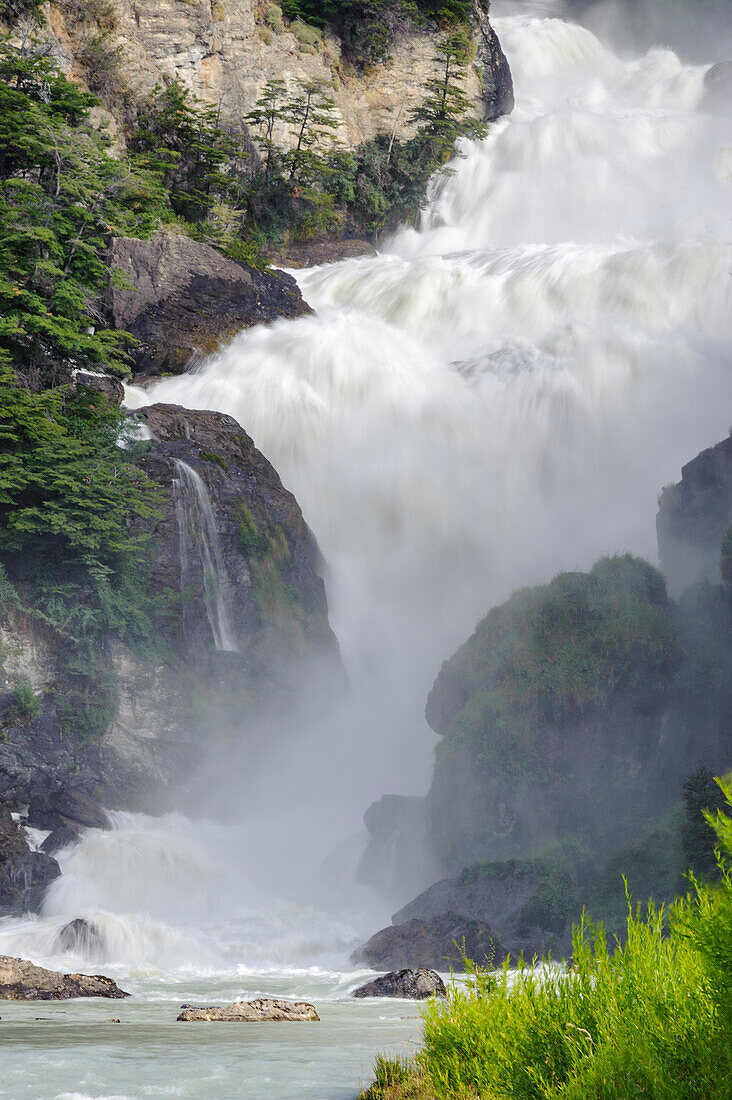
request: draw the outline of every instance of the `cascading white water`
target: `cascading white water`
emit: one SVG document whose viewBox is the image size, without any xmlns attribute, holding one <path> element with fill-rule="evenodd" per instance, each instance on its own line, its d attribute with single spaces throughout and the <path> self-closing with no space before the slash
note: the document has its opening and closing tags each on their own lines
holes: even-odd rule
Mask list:
<svg viewBox="0 0 732 1100">
<path fill-rule="evenodd" d="M 495 21 L 514 74 L 518 107 L 479 143 L 466 145 L 450 176 L 437 179 L 421 226 L 398 234 L 380 255 L 298 273 L 300 285 L 318 315 L 245 332 L 193 373 L 163 381 L 135 400 L 169 401 L 228 412 L 240 420 L 297 496 L 329 562 L 328 589 L 333 623 L 359 696 L 359 743 L 351 743 L 353 800 L 359 808 L 386 790 L 424 791 L 430 773 L 432 740 L 421 718 L 426 693 L 440 664 L 490 606 L 519 585 L 549 577 L 559 569 L 590 565 L 601 553 L 630 550 L 655 558 L 654 518 L 657 493 L 697 451 L 727 433 L 732 380 L 726 367 L 732 321 L 729 228 L 730 186 L 720 169 L 720 150 L 730 138 L 728 122 L 698 112 L 705 71 L 660 48 L 628 61 L 615 56 L 588 31 L 560 20 L 522 16 Z"/>
<path fill-rule="evenodd" d="M 436 182 L 421 226 L 398 234 L 380 255 L 297 274 L 316 315 L 247 331 L 193 373 L 129 394 L 129 402 L 168 401 L 231 413 L 242 423 L 296 494 L 325 554 L 330 610 L 354 687 L 353 709 L 330 729 L 292 731 L 289 742 L 253 777 L 225 762 L 243 822 L 227 826 L 117 814 L 112 833 L 89 832 L 78 847 L 61 856 L 65 874 L 49 892 L 43 917 L 0 925 L 0 951 L 71 965 L 85 961 L 54 955 L 57 931 L 67 918 L 87 915 L 105 932 L 104 965 L 154 999 L 197 988 L 212 1002 L 259 990 L 338 999 L 358 977 L 347 972 L 348 947 L 385 916 L 327 916 L 307 907 L 307 888 L 327 838 L 343 840 L 339 869 L 356 862 L 350 838 L 368 801 L 388 791 L 424 792 L 431 768 L 432 739 L 421 716 L 426 695 L 438 667 L 493 602 L 562 568 L 586 567 L 601 553 L 631 550 L 655 557 L 654 515 L 657 493 L 699 449 L 725 436 L 731 420 L 732 291 L 730 233 L 730 121 L 699 114 L 704 67 L 686 65 L 666 49 L 623 61 L 585 30 L 559 20 L 518 16 L 494 21 L 514 74 L 517 108 Z M 267 1080 L 271 1049 L 261 1053 L 262 1079 L 246 1095 L 301 1096 L 306 1075 L 288 1066 L 274 1088 Z"/>
<path fill-rule="evenodd" d="M 174 459 L 179 476 L 174 481 L 174 498 L 179 540 L 182 582 L 185 587 L 187 575 L 195 560 L 201 571 L 206 610 L 216 649 L 222 651 L 238 651 L 229 609 L 230 604 L 229 583 L 222 555 L 211 502 L 207 489 L 199 474 L 183 461 Z"/>
</svg>

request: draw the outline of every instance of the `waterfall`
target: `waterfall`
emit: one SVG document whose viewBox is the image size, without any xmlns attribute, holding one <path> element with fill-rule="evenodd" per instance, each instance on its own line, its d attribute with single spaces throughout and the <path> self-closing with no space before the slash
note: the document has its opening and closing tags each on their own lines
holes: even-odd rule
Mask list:
<svg viewBox="0 0 732 1100">
<path fill-rule="evenodd" d="M 238 650 L 230 614 L 230 586 L 222 554 L 210 498 L 206 487 L 199 474 L 183 461 L 174 459 L 178 475 L 174 482 L 175 509 L 179 536 L 181 575 L 182 585 L 195 561 L 200 566 L 206 610 L 216 650 L 234 652 Z"/>
<path fill-rule="evenodd" d="M 330 616 L 360 704 L 348 729 L 354 810 L 387 791 L 423 793 L 430 779 L 434 741 L 422 718 L 424 700 L 442 661 L 471 633 L 478 618 L 515 588 L 551 577 L 557 570 L 589 567 L 600 554 L 630 550 L 654 559 L 656 494 L 696 452 L 728 434 L 732 379 L 728 366 L 732 326 L 732 249 L 729 242 L 730 185 L 720 167 L 730 140 L 728 122 L 700 113 L 705 67 L 686 64 L 667 48 L 620 58 L 588 30 L 558 19 L 519 15 L 494 21 L 514 75 L 517 108 L 480 142 L 465 143 L 451 175 L 436 179 L 420 226 L 397 233 L 380 254 L 296 273 L 314 315 L 247 330 L 193 372 L 161 381 L 132 398 L 224 411 L 239 420 L 296 495 L 327 559 Z"/>
</svg>

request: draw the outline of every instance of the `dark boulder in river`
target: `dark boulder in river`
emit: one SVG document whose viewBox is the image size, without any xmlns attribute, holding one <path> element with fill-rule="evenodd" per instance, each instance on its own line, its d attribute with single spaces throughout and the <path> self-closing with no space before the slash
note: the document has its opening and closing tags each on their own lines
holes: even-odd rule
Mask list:
<svg viewBox="0 0 732 1100">
<path fill-rule="evenodd" d="M 147 240 L 119 238 L 111 242 L 109 266 L 125 278 L 111 281 L 108 306 L 111 321 L 115 327 L 130 332 L 139 343 L 131 350 L 138 372 L 145 375 L 174 374 L 182 373 L 192 358 L 215 352 L 222 342 L 244 328 L 282 318 L 292 318 L 311 312 L 292 276 L 280 271 L 261 271 L 224 256 L 212 247 L 183 236 L 162 232 Z"/>
<path fill-rule="evenodd" d="M 45 969 L 25 960 L 7 956 L 0 956 L 0 999 L 11 1000 L 64 1000 L 83 997 L 101 997 L 119 999 L 130 995 L 121 990 L 113 980 L 103 975 L 66 974 Z"/>
<path fill-rule="evenodd" d="M 54 950 L 80 955 L 90 958 L 102 955 L 105 944 L 104 938 L 99 928 L 92 922 L 84 918 L 76 918 L 66 924 L 59 930 L 54 946 Z"/>
<path fill-rule="evenodd" d="M 351 996 L 358 998 L 385 997 L 420 1000 L 433 996 L 446 996 L 446 990 L 443 981 L 435 971 L 422 968 L 407 968 L 382 975 L 355 990 Z"/>
</svg>

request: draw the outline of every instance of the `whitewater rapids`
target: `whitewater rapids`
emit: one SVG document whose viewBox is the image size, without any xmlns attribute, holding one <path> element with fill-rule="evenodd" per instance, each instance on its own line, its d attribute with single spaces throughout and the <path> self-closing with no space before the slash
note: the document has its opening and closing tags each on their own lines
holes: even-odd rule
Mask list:
<svg viewBox="0 0 732 1100">
<path fill-rule="evenodd" d="M 557 19 L 517 16 L 493 20 L 514 74 L 517 108 L 479 143 L 466 143 L 450 175 L 436 180 L 422 222 L 385 243 L 380 254 L 295 274 L 316 315 L 244 332 L 192 373 L 128 393 L 128 405 L 162 401 L 228 412 L 239 420 L 296 495 L 325 555 L 331 616 L 354 687 L 353 714 L 337 731 L 305 731 L 290 759 L 256 780 L 265 800 L 294 804 L 300 786 L 332 813 L 318 834 L 324 844 L 336 832 L 346 846 L 334 866 L 356 863 L 359 820 L 368 802 L 388 791 L 423 794 L 430 777 L 433 740 L 422 718 L 425 696 L 442 660 L 471 632 L 479 616 L 516 588 L 592 562 L 601 554 L 629 550 L 655 559 L 655 497 L 691 456 L 725 436 L 732 420 L 732 249 L 730 242 L 732 127 L 727 119 L 700 113 L 705 69 L 660 48 L 630 59 L 616 56 L 588 31 Z M 307 895 L 301 836 L 273 835 L 258 805 L 256 819 L 222 825 L 171 816 L 114 815 L 111 832 L 91 831 L 61 858 L 65 876 L 51 887 L 40 918 L 0 921 L 0 951 L 67 969 L 103 968 L 138 995 L 138 1004 L 223 999 L 264 992 L 306 997 L 333 1011 L 359 1064 L 344 1063 L 342 1042 L 323 1040 L 322 1061 L 300 1047 L 250 1049 L 245 1087 L 237 1060 L 226 1050 L 210 1096 L 348 1097 L 368 1075 L 369 1050 L 408 1046 L 415 1033 L 408 1009 L 391 1013 L 387 1039 L 378 1028 L 379 1009 L 359 1007 L 358 1022 L 346 997 L 360 977 L 347 960 L 352 947 L 389 914 L 368 913 L 353 883 L 325 914 Z M 122 1073 L 100 1055 L 80 1087 L 64 1051 L 77 1040 L 58 1037 L 58 1067 L 39 1071 L 26 1087 L 21 1011 L 16 1061 L 7 1064 L 14 1100 L 111 1094 L 200 1096 L 197 1064 L 176 1079 L 175 1047 L 155 1049 L 160 1066 Z M 104 931 L 104 947 L 93 960 L 58 953 L 55 939 L 65 920 L 86 915 Z M 140 1008 L 139 1047 L 153 1022 Z"/>
</svg>

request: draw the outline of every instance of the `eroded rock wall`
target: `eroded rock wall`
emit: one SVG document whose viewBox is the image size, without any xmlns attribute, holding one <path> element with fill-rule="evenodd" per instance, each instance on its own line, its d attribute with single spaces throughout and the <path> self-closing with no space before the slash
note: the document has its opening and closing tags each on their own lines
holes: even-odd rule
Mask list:
<svg viewBox="0 0 732 1100">
<path fill-rule="evenodd" d="M 422 101 L 424 84 L 434 73 L 434 59 L 439 32 L 422 29 L 407 30 L 390 46 L 389 58 L 360 73 L 341 62 L 341 42 L 326 32 L 320 45 L 300 44 L 288 25 L 279 32 L 265 21 L 269 5 L 248 0 L 112 0 L 118 18 L 113 42 L 123 50 L 125 80 L 135 95 L 145 94 L 155 86 L 177 78 L 198 97 L 220 106 L 222 117 L 239 121 L 251 110 L 269 78 L 282 79 L 290 92 L 296 89 L 298 80 L 319 81 L 331 86 L 340 125 L 337 136 L 351 149 L 382 131 L 404 137 L 414 132 L 409 113 Z M 479 113 L 491 119 L 510 110 L 513 102 L 508 65 L 488 19 L 487 6 L 476 4 L 476 41 L 479 56 L 469 70 L 465 89 Z M 50 4 L 48 31 L 56 58 L 65 70 L 83 76 L 75 60 L 77 31 L 60 7 Z M 285 133 L 274 136 L 279 141 L 287 140 Z M 113 120 L 109 120 L 113 132 L 119 135 Z"/>
</svg>

